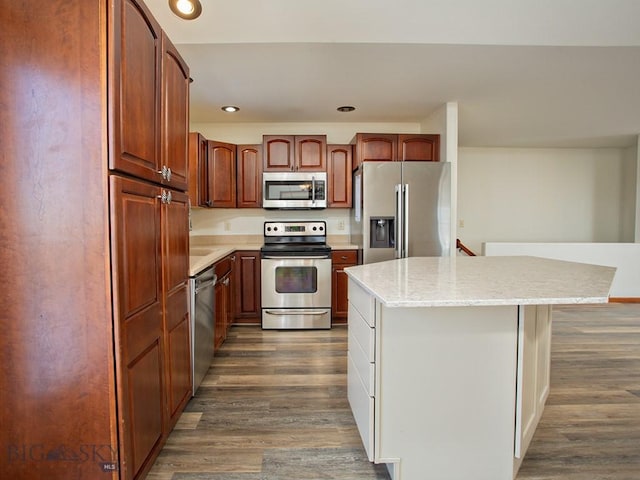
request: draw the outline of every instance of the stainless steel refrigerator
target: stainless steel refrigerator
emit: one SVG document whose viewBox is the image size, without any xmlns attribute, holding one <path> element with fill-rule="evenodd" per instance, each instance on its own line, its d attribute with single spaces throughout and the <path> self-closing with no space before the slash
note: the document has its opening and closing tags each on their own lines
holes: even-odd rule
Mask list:
<svg viewBox="0 0 640 480">
<path fill-rule="evenodd" d="M 363 162 L 354 173 L 353 181 L 354 201 L 351 217 L 351 242 L 359 246 L 360 261 L 364 264 L 413 256 L 450 256 L 451 238 L 451 183 L 450 164 L 445 162 Z"/>
</svg>

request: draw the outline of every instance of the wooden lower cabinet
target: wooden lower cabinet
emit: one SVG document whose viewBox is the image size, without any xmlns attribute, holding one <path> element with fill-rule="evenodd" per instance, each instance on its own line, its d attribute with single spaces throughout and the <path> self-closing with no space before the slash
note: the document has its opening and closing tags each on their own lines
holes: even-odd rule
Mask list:
<svg viewBox="0 0 640 480">
<path fill-rule="evenodd" d="M 164 319 L 163 328 L 166 366 L 165 372 L 168 430 L 172 429 L 190 398 L 192 390 L 190 346 L 189 293 L 188 287 L 189 253 L 188 225 L 189 221 L 189 199 L 186 193 L 172 191 L 171 200 L 161 205 L 163 294 L 164 304 Z"/>
<path fill-rule="evenodd" d="M 119 308 L 114 312 L 116 324 L 116 381 L 121 420 L 120 440 L 121 470 L 124 478 L 137 478 L 148 470 L 190 397 L 191 380 L 188 299 L 188 198 L 185 193 L 167 190 L 145 182 L 111 175 L 110 180 L 112 196 L 112 241 L 114 297 Z"/>
<path fill-rule="evenodd" d="M 234 290 L 235 302 L 234 323 L 243 324 L 251 324 L 260 323 L 261 317 L 261 260 L 259 251 L 235 251 L 236 264 Z"/>
<path fill-rule="evenodd" d="M 215 316 L 214 339 L 214 348 L 217 350 L 226 339 L 228 330 L 231 326 L 233 315 L 233 284 L 234 272 L 235 254 L 232 254 L 217 262 L 214 266 L 217 277 L 217 281 L 214 289 L 215 295 Z"/>
<path fill-rule="evenodd" d="M 347 267 L 357 265 L 357 250 L 334 250 L 332 253 L 332 324 L 343 324 L 347 323 L 348 309 L 348 278 L 343 269 Z"/>
<path fill-rule="evenodd" d="M 111 175 L 110 180 L 111 191 L 112 241 L 114 295 L 118 308 L 115 312 L 116 382 L 121 422 L 120 441 L 121 472 L 124 478 L 135 478 L 138 473 L 148 469 L 150 461 L 161 449 L 165 422 L 163 314 L 162 309 L 161 205 L 159 198 L 162 188 L 144 182 Z"/>
</svg>

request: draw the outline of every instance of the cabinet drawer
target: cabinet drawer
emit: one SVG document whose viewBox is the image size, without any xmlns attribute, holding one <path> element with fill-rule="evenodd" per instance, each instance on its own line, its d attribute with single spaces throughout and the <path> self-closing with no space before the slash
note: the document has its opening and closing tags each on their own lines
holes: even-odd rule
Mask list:
<svg viewBox="0 0 640 480">
<path fill-rule="evenodd" d="M 371 327 L 375 327 L 375 298 L 367 292 L 350 278 L 348 288 L 348 295 L 349 301 L 362 316 Z"/>
<path fill-rule="evenodd" d="M 348 264 L 353 265 L 357 264 L 357 250 L 336 250 L 331 252 L 332 264 Z"/>
<path fill-rule="evenodd" d="M 217 262 L 214 267 L 215 268 L 215 272 L 218 278 L 219 279 L 220 279 L 231 270 L 231 257 L 227 257 Z"/>
<path fill-rule="evenodd" d="M 373 462 L 374 448 L 374 398 L 369 395 L 358 373 L 350 354 L 349 352 L 348 357 L 348 400 L 366 452 L 369 461 Z"/>
<path fill-rule="evenodd" d="M 371 327 L 362 316 L 355 308 L 352 303 L 349 303 L 349 308 L 348 313 L 349 323 L 348 327 L 349 331 L 349 342 L 352 338 L 358 342 L 366 357 L 368 362 L 375 362 L 375 329 Z"/>
<path fill-rule="evenodd" d="M 349 348 L 348 353 L 359 376 L 368 395 L 373 396 L 374 394 L 375 370 L 375 364 L 368 361 L 367 355 L 360 344 L 355 340 L 351 334 L 352 330 L 350 328 L 349 343 Z"/>
</svg>

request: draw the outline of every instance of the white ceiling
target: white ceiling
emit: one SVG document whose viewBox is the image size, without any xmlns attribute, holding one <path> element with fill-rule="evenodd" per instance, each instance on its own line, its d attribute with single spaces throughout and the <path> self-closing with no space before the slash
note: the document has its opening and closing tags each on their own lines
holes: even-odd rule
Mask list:
<svg viewBox="0 0 640 480">
<path fill-rule="evenodd" d="M 640 0 L 202 0 L 203 16 L 193 21 L 180 20 L 169 11 L 167 0 L 144 0 L 191 68 L 191 119 L 193 123 L 278 122 L 421 122 L 446 101 L 458 101 L 460 146 L 625 146 L 635 144 L 640 130 Z M 221 105 L 238 105 L 242 110 L 232 115 L 221 112 Z M 357 111 L 346 114 L 335 111 L 340 105 L 354 105 Z"/>
</svg>

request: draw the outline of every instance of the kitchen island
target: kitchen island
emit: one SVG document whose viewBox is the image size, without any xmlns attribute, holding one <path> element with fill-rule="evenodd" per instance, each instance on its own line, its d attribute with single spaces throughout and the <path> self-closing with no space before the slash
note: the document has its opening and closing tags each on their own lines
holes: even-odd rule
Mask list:
<svg viewBox="0 0 640 480">
<path fill-rule="evenodd" d="M 348 397 L 369 461 L 386 463 L 393 480 L 483 480 L 510 480 L 515 477 L 542 413 L 549 389 L 551 325 L 551 304 L 606 303 L 615 268 L 530 257 L 417 257 L 346 268 L 349 279 L 349 306 Z"/>
</svg>

